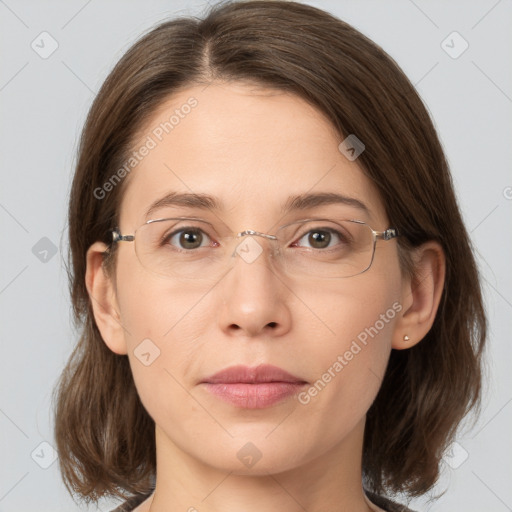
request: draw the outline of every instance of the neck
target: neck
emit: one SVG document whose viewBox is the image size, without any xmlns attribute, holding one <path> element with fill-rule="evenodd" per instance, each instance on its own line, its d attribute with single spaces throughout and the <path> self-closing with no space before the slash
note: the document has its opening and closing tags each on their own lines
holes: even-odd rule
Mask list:
<svg viewBox="0 0 512 512">
<path fill-rule="evenodd" d="M 240 467 L 220 469 L 205 464 L 182 450 L 157 426 L 156 430 L 157 464 L 156 485 L 154 494 L 136 512 L 175 512 L 179 511 L 200 512 L 248 512 L 266 510 L 279 510 L 283 512 L 296 512 L 300 510 L 311 512 L 346 510 L 353 512 L 366 512 L 379 509 L 370 504 L 363 492 L 361 474 L 361 459 L 364 425 L 364 419 L 340 444 L 288 470 L 274 473 L 266 471 L 255 474 L 240 474 Z"/>
</svg>

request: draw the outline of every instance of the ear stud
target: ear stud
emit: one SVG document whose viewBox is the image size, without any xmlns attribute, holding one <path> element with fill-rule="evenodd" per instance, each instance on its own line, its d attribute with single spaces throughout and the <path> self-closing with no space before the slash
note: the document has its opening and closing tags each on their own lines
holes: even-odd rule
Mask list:
<svg viewBox="0 0 512 512">
<path fill-rule="evenodd" d="M 406 342 L 410 340 L 409 336 L 408 335 L 404 335 L 403 340 L 404 341 Z"/>
</svg>

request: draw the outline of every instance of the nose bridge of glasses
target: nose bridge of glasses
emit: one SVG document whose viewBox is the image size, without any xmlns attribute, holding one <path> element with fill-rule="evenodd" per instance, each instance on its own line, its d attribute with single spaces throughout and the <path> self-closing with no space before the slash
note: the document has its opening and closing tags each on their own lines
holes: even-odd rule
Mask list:
<svg viewBox="0 0 512 512">
<path fill-rule="evenodd" d="M 265 238 L 276 240 L 278 238 L 274 235 L 271 235 L 248 229 L 237 234 L 237 238 L 242 237 L 247 235 L 264 237 Z"/>
<path fill-rule="evenodd" d="M 265 244 L 262 240 L 278 241 L 278 237 L 276 235 L 272 235 L 249 229 L 247 229 L 236 234 L 232 239 L 235 244 L 234 248 L 231 252 L 231 257 L 233 258 L 237 256 L 244 260 L 247 263 L 251 263 L 258 258 L 265 248 Z M 279 251 L 278 247 L 274 244 L 271 243 L 266 245 L 270 251 L 270 256 L 274 258 L 276 250 L 278 253 Z M 258 242 L 257 238 L 261 240 Z"/>
</svg>

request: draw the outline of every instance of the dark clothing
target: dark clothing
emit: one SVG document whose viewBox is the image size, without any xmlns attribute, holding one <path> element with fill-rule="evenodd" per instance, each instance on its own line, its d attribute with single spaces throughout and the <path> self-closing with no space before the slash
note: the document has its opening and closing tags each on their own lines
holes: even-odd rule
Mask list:
<svg viewBox="0 0 512 512">
<path fill-rule="evenodd" d="M 384 497 L 368 492 L 366 493 L 371 502 L 378 506 L 387 512 L 415 512 L 405 506 L 394 502 Z M 149 493 L 136 496 L 126 501 L 111 512 L 131 512 L 151 495 L 153 491 L 149 492 Z"/>
</svg>

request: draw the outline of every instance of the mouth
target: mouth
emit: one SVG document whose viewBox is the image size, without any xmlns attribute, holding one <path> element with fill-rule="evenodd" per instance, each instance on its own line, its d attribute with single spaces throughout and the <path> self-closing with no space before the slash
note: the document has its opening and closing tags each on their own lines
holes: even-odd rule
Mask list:
<svg viewBox="0 0 512 512">
<path fill-rule="evenodd" d="M 280 368 L 270 365 L 260 365 L 256 367 L 234 366 L 225 369 L 205 379 L 201 383 L 205 389 L 216 397 L 237 407 L 248 409 L 262 409 L 278 403 L 290 398 L 298 393 L 308 383 L 304 380 L 291 374 Z"/>
</svg>

